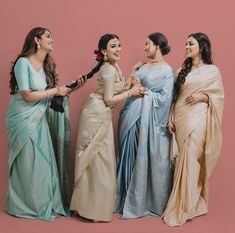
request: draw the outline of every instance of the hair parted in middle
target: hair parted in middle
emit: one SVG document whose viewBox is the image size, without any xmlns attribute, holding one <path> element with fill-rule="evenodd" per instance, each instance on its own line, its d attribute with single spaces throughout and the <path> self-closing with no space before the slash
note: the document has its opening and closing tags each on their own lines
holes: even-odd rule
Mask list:
<svg viewBox="0 0 235 233">
<path fill-rule="evenodd" d="M 199 32 L 195 33 L 191 33 L 187 38 L 192 37 L 198 42 L 199 46 L 200 53 L 202 61 L 206 64 L 213 64 L 212 57 L 211 47 L 211 43 L 207 35 L 203 33 Z M 180 93 L 181 88 L 185 82 L 186 77 L 190 72 L 192 68 L 193 64 L 193 59 L 190 57 L 189 57 L 183 62 L 182 67 L 182 68 L 179 73 L 176 80 L 174 87 L 174 96 L 173 101 L 175 102 L 177 99 Z"/>
</svg>

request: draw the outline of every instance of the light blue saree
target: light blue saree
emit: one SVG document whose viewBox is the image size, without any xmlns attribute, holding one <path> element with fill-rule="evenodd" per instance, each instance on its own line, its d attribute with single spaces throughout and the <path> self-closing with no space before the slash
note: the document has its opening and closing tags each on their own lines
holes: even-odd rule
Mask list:
<svg viewBox="0 0 235 233">
<path fill-rule="evenodd" d="M 122 219 L 136 218 L 151 215 L 162 215 L 167 203 L 171 191 L 172 179 L 172 174 L 170 166 L 170 137 L 166 125 L 168 121 L 168 117 L 172 98 L 174 81 L 172 69 L 167 65 L 158 65 L 153 67 L 142 66 L 135 72 L 135 76 L 139 78 L 142 85 L 148 88 L 147 94 L 143 98 L 139 97 L 134 97 L 130 98 L 126 101 L 120 114 L 119 123 L 119 149 L 120 153 L 118 158 L 117 181 L 117 197 L 115 207 L 115 212 L 122 213 Z"/>
</svg>

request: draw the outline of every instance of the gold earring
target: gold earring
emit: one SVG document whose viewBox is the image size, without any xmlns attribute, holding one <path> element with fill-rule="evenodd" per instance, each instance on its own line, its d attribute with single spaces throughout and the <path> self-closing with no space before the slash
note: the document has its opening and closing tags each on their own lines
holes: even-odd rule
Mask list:
<svg viewBox="0 0 235 233">
<path fill-rule="evenodd" d="M 104 61 L 108 61 L 108 58 L 106 54 L 105 54 L 103 59 Z"/>
<path fill-rule="evenodd" d="M 37 49 L 40 49 L 40 44 L 38 42 L 37 47 Z"/>
</svg>

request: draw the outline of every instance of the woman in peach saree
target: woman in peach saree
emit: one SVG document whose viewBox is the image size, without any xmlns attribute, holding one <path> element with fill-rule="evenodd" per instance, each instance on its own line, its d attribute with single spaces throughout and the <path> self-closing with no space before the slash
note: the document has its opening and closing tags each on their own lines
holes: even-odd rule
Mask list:
<svg viewBox="0 0 235 233">
<path fill-rule="evenodd" d="M 211 53 L 211 44 L 209 39 L 204 33 L 195 33 L 188 36 L 186 44 L 186 59 L 180 71 L 179 71 L 175 85 L 175 97 L 170 116 L 168 128 L 172 135 L 172 160 L 175 164 L 175 169 L 173 187 L 171 195 L 166 209 L 163 215 L 163 220 L 167 225 L 174 226 L 178 226 L 182 225 L 188 220 L 208 212 L 208 180 L 219 157 L 222 142 L 221 127 L 221 121 L 223 109 L 224 95 L 222 82 L 220 72 L 216 66 L 212 64 Z"/>
</svg>

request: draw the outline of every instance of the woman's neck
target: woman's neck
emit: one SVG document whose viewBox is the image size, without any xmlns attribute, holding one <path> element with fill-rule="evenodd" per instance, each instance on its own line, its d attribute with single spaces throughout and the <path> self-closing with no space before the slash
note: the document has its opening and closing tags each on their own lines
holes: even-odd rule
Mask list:
<svg viewBox="0 0 235 233">
<path fill-rule="evenodd" d="M 163 54 L 157 53 L 156 54 L 153 58 L 150 58 L 150 63 L 154 64 L 159 63 L 164 61 L 164 57 L 161 55 Z"/>
<path fill-rule="evenodd" d="M 37 51 L 36 53 L 29 56 L 29 59 L 36 63 L 41 64 L 43 64 L 44 61 L 47 54 L 48 53 L 46 53 L 42 51 Z"/>
<path fill-rule="evenodd" d="M 108 61 L 106 62 L 116 67 L 118 66 L 117 62 L 115 61 Z"/>
<path fill-rule="evenodd" d="M 192 62 L 194 67 L 198 68 L 199 67 L 203 65 L 204 63 L 202 59 L 200 58 L 194 58 Z"/>
</svg>

